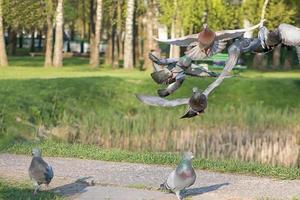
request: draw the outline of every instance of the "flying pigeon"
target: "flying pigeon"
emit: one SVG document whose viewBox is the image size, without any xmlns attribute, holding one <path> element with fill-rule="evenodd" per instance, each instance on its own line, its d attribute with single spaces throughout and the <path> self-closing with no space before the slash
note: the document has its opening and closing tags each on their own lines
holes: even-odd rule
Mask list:
<svg viewBox="0 0 300 200">
<path fill-rule="evenodd" d="M 297 27 L 289 24 L 283 24 L 285 23 L 281 24 L 278 27 L 272 31 L 268 31 L 268 29 L 264 27 L 263 28 L 262 33 L 260 38 L 262 41 L 262 45 L 264 48 L 273 49 L 273 48 L 281 43 L 288 46 L 292 46 L 296 47 L 298 58 L 299 64 L 300 62 L 300 28 Z"/>
<path fill-rule="evenodd" d="M 175 170 L 170 173 L 166 181 L 162 184 L 160 186 L 161 189 L 166 189 L 171 191 L 175 193 L 178 199 L 181 200 L 183 199 L 182 193 L 183 193 L 185 189 L 191 186 L 195 183 L 196 178 L 196 174 L 192 166 L 192 160 L 194 156 L 193 156 L 192 152 L 185 152 L 182 159 L 180 163 L 176 168 Z"/>
<path fill-rule="evenodd" d="M 46 184 L 47 187 L 49 183 L 50 183 L 54 175 L 52 167 L 45 162 L 42 158 L 40 149 L 36 148 L 35 147 L 32 151 L 33 158 L 32 159 L 29 169 L 29 176 L 31 179 L 33 183 L 35 188 L 34 190 L 34 194 L 36 194 L 39 189 L 41 184 Z"/>
<path fill-rule="evenodd" d="M 229 59 L 226 64 L 222 72 L 218 78 L 212 83 L 202 92 L 197 88 L 195 86 L 193 89 L 193 93 L 191 97 L 189 98 L 183 98 L 170 100 L 162 98 L 157 96 L 139 95 L 137 93 L 136 97 L 141 101 L 146 104 L 153 106 L 169 107 L 173 107 L 181 105 L 188 105 L 188 109 L 187 112 L 180 118 L 189 118 L 194 117 L 202 113 L 203 113 L 207 106 L 207 100 L 210 93 L 217 87 L 221 84 L 224 79 L 224 78 L 228 77 L 229 73 L 235 65 L 236 62 L 239 56 L 238 52 L 237 54 L 235 48 L 231 48 L 229 52 L 236 52 L 234 53 L 229 54 Z"/>
<path fill-rule="evenodd" d="M 217 31 L 215 32 L 210 29 L 207 24 L 203 24 L 203 30 L 199 33 L 193 34 L 178 38 L 173 39 L 161 40 L 154 38 L 155 40 L 172 45 L 182 46 L 183 47 L 187 47 L 187 51 L 185 52 L 186 56 L 187 56 L 193 60 L 201 60 L 212 56 L 221 52 L 225 48 L 228 41 L 242 36 L 246 32 L 251 31 L 263 25 L 264 19 L 260 23 L 254 26 L 244 29 L 229 30 Z"/>
</svg>

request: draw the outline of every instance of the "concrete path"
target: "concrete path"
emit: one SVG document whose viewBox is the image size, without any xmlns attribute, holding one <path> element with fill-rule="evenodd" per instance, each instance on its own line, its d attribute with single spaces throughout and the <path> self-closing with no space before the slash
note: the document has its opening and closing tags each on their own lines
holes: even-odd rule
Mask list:
<svg viewBox="0 0 300 200">
<path fill-rule="evenodd" d="M 172 167 L 126 163 L 109 162 L 68 158 L 53 158 L 46 157 L 45 160 L 51 164 L 54 170 L 54 178 L 50 185 L 51 189 L 65 196 L 69 199 L 88 200 L 96 199 L 117 200 L 144 200 L 153 199 L 176 200 L 175 195 L 167 193 L 157 190 L 159 184 L 163 182 L 167 176 L 173 169 Z M 197 170 L 197 182 L 187 191 L 188 199 L 216 200 L 265 199 L 289 199 L 296 198 L 300 199 L 300 180 L 291 181 L 287 181 L 240 175 L 226 174 Z M 0 178 L 13 179 L 19 181 L 29 181 L 27 170 L 30 164 L 31 157 L 22 155 L 0 154 Z"/>
</svg>

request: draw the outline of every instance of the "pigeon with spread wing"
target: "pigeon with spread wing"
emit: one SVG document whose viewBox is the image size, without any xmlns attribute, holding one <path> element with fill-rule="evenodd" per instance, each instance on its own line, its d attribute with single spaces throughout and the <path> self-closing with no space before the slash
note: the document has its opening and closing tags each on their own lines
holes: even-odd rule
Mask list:
<svg viewBox="0 0 300 200">
<path fill-rule="evenodd" d="M 229 57 L 222 72 L 215 81 L 208 86 L 202 93 L 198 88 L 194 87 L 192 96 L 190 98 L 186 98 L 176 99 L 170 100 L 155 96 L 140 95 L 136 95 L 138 99 L 144 103 L 152 106 L 173 107 L 181 105 L 188 105 L 188 111 L 180 118 L 189 118 L 194 117 L 204 112 L 207 106 L 207 100 L 209 95 L 215 88 L 219 86 L 222 82 L 228 75 L 232 69 L 235 65 L 242 50 L 236 47 L 240 44 L 236 42 L 228 49 Z"/>
<path fill-rule="evenodd" d="M 185 54 L 187 56 L 193 60 L 201 60 L 213 56 L 213 55 L 221 52 L 225 48 L 228 41 L 237 38 L 241 37 L 246 32 L 254 30 L 262 25 L 264 21 L 261 21 L 260 23 L 254 26 L 244 29 L 229 30 L 217 31 L 215 32 L 209 28 L 207 24 L 203 24 L 203 29 L 200 33 L 189 35 L 183 37 L 165 40 L 161 40 L 154 38 L 155 40 L 172 45 L 182 46 L 183 47 L 187 47 Z"/>
</svg>

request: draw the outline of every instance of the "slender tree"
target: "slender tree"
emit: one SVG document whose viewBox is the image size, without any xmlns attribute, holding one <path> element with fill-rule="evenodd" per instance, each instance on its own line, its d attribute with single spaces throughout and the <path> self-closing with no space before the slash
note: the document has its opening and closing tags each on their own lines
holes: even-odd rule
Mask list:
<svg viewBox="0 0 300 200">
<path fill-rule="evenodd" d="M 155 0 L 148 0 L 147 4 L 148 8 L 146 12 L 146 29 L 144 44 L 144 67 L 145 69 L 152 65 L 150 59 L 148 59 L 148 53 L 152 50 L 157 50 L 158 48 L 158 44 L 153 39 L 154 36 L 157 37 L 157 23 L 156 8 L 156 4 Z"/>
<path fill-rule="evenodd" d="M 102 15 L 102 0 L 97 0 L 96 4 L 96 20 L 95 29 L 93 33 L 91 35 L 91 40 L 93 43 L 94 44 L 90 44 L 90 48 L 94 48 L 90 50 L 92 51 L 90 52 L 94 52 L 90 54 L 90 63 L 93 68 L 98 67 L 99 65 L 99 54 L 100 36 L 101 31 Z"/>
<path fill-rule="evenodd" d="M 45 57 L 45 61 L 44 65 L 45 67 L 49 67 L 52 66 L 53 62 L 52 58 L 53 44 L 53 4 L 52 0 L 47 0 L 46 5 L 47 11 L 47 24 L 46 41 L 46 46 Z"/>
<path fill-rule="evenodd" d="M 56 23 L 55 36 L 54 52 L 53 59 L 53 66 L 56 67 L 62 67 L 63 63 L 63 25 L 64 21 L 63 12 L 64 5 L 63 7 L 64 0 L 58 0 L 57 8 L 56 10 L 56 14 L 55 25 Z"/>
<path fill-rule="evenodd" d="M 134 15 L 134 11 L 135 1 L 133 0 L 128 0 L 127 3 L 127 12 L 125 30 L 125 36 L 124 55 L 124 68 L 127 69 L 133 69 L 134 62 L 133 53 L 133 29 Z"/>
<path fill-rule="evenodd" d="M 7 66 L 8 64 L 6 50 L 4 37 L 3 28 L 3 21 L 2 14 L 3 0 L 0 0 L 0 66 Z"/>
</svg>

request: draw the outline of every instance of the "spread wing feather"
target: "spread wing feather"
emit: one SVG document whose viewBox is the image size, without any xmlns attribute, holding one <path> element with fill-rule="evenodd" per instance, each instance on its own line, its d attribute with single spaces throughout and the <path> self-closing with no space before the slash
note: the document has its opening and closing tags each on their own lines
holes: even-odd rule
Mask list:
<svg viewBox="0 0 300 200">
<path fill-rule="evenodd" d="M 264 20 L 260 22 L 260 23 L 248 28 L 243 29 L 229 30 L 217 31 L 216 34 L 216 40 L 225 40 L 225 41 L 233 39 L 239 37 L 243 36 L 244 33 L 249 31 L 256 30 L 254 29 L 261 27 L 264 21 Z"/>
<path fill-rule="evenodd" d="M 236 64 L 240 55 L 240 51 L 238 49 L 234 48 L 233 49 L 229 49 L 229 57 L 222 72 L 218 78 L 205 89 L 203 93 L 206 97 L 217 87 L 221 84 L 224 79 L 225 78 L 227 77 L 233 68 Z"/>
<path fill-rule="evenodd" d="M 174 107 L 176 106 L 188 104 L 189 100 L 189 98 L 183 98 L 179 99 L 169 100 L 156 96 L 137 95 L 136 95 L 137 98 L 144 103 L 150 105 L 155 106 L 170 107 Z"/>
<path fill-rule="evenodd" d="M 183 37 L 170 39 L 162 40 L 161 40 L 157 38 L 152 38 L 159 42 L 161 42 L 172 45 L 182 46 L 186 47 L 190 45 L 192 43 L 197 41 L 198 35 L 199 34 L 191 34 L 193 35 L 188 35 Z"/>
<path fill-rule="evenodd" d="M 280 24 L 278 28 L 279 34 L 283 44 L 290 46 L 300 46 L 300 28 L 296 27 L 292 25 L 286 24 Z"/>
</svg>

